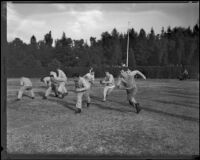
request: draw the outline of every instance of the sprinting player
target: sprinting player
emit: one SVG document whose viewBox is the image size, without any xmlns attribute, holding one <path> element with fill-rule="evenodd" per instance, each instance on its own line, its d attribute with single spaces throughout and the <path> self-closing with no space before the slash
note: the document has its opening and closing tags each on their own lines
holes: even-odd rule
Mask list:
<svg viewBox="0 0 200 160">
<path fill-rule="evenodd" d="M 67 83 L 67 79 L 66 75 L 62 70 L 58 68 L 57 70 L 58 74 L 58 78 L 57 76 L 56 80 L 59 81 L 58 91 L 62 96 L 63 99 L 64 97 L 64 96 L 68 95 L 68 92 L 65 86 Z"/>
<path fill-rule="evenodd" d="M 92 68 L 91 70 L 90 68 L 89 73 L 86 74 L 82 77 L 84 78 L 88 81 L 89 81 L 91 85 L 94 84 L 95 76 L 95 74 Z"/>
<path fill-rule="evenodd" d="M 106 76 L 103 81 L 101 79 L 100 84 L 104 84 L 105 86 L 103 92 L 103 102 L 105 102 L 108 95 L 112 92 L 115 87 L 115 83 L 113 75 L 111 74 L 107 71 L 105 72 Z"/>
<path fill-rule="evenodd" d="M 77 96 L 76 109 L 75 113 L 81 113 L 82 109 L 82 103 L 83 95 L 86 99 L 87 103 L 87 106 L 88 108 L 91 102 L 91 100 L 89 94 L 90 84 L 86 79 L 82 77 L 78 74 L 75 74 L 74 80 L 75 84 L 75 89 Z"/>
<path fill-rule="evenodd" d="M 94 75 L 95 75 L 94 71 L 91 71 L 90 69 L 89 73 L 86 74 L 82 77 L 88 82 L 89 86 L 89 89 L 85 91 L 87 92 L 86 95 L 87 93 L 89 98 L 90 98 L 90 94 L 92 86 L 94 83 L 95 78 Z M 88 105 L 88 107 L 89 107 L 89 106 Z"/>
<path fill-rule="evenodd" d="M 29 91 L 31 94 L 32 99 L 34 99 L 35 95 L 34 95 L 32 83 L 30 79 L 26 77 L 21 77 L 20 80 L 20 86 L 21 86 L 18 92 L 17 101 L 18 99 L 18 101 L 22 99 L 23 94 L 25 91 Z"/>
<path fill-rule="evenodd" d="M 136 108 L 136 112 L 139 113 L 141 110 L 141 108 L 139 104 L 135 99 L 135 96 L 137 92 L 137 88 L 136 83 L 134 78 L 136 74 L 139 74 L 142 78 L 146 80 L 146 78 L 141 72 L 137 70 L 131 71 L 127 69 L 124 69 L 127 71 L 121 70 L 119 80 L 118 78 L 117 86 L 118 88 L 122 87 L 126 89 L 127 95 L 127 99 L 129 102 L 129 104 Z"/>
<path fill-rule="evenodd" d="M 50 76 L 46 76 L 48 77 L 43 77 L 39 80 L 44 83 L 47 87 L 51 85 L 51 80 Z"/>
<path fill-rule="evenodd" d="M 59 82 L 55 79 L 57 78 L 57 74 L 56 73 L 51 71 L 50 74 L 50 84 L 47 90 L 46 91 L 44 96 L 43 99 L 47 99 L 47 98 L 50 94 L 53 90 L 54 92 L 56 97 L 60 96 L 59 95 L 58 90 Z"/>
</svg>

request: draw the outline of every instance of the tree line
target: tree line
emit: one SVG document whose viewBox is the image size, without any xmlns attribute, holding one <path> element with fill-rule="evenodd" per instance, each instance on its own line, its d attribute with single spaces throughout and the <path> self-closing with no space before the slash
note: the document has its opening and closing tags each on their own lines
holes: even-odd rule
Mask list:
<svg viewBox="0 0 200 160">
<path fill-rule="evenodd" d="M 55 39 L 55 46 L 53 46 L 53 39 L 51 31 L 44 35 L 44 39 L 38 41 L 34 35 L 30 39 L 30 43 L 28 44 L 24 43 L 20 38 L 16 38 L 12 41 L 7 43 L 7 69 L 27 68 L 25 69 L 31 68 L 42 69 L 47 68 L 50 70 L 56 67 L 66 68 L 67 67 L 88 67 L 117 66 L 126 63 L 127 41 L 128 33 L 119 33 L 115 27 L 110 33 L 106 31 L 101 34 L 101 38 L 98 40 L 94 37 L 90 37 L 90 45 L 82 39 L 78 40 L 74 40 L 69 37 L 67 37 L 64 31 L 60 39 Z M 154 30 L 152 27 L 150 33 L 146 33 L 144 29 L 140 29 L 139 33 L 133 29 L 135 28 L 129 29 L 129 66 L 132 68 L 139 66 L 173 66 L 182 65 L 199 66 L 199 24 L 197 24 L 192 28 L 175 27 L 173 28 L 169 27 L 165 30 L 163 26 L 160 34 L 155 34 Z"/>
</svg>

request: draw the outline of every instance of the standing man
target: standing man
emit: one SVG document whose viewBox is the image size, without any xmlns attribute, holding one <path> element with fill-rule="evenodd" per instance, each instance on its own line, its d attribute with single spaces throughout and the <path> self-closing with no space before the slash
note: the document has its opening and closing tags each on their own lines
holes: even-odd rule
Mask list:
<svg viewBox="0 0 200 160">
<path fill-rule="evenodd" d="M 58 68 L 57 70 L 58 74 L 58 77 L 55 79 L 58 80 L 60 82 L 58 87 L 58 91 L 62 96 L 63 99 L 64 97 L 64 96 L 68 95 L 68 92 L 65 86 L 67 83 L 67 79 L 66 75 L 62 70 Z"/>
<path fill-rule="evenodd" d="M 86 97 L 87 105 L 88 108 L 91 102 L 89 94 L 90 85 L 88 81 L 84 78 L 79 75 L 80 74 L 75 74 L 74 80 L 75 84 L 75 89 L 77 96 L 76 109 L 78 109 L 74 112 L 77 113 L 81 113 L 82 109 L 82 101 L 84 95 L 85 99 Z"/>
<path fill-rule="evenodd" d="M 120 76 L 117 83 L 117 87 L 120 88 L 120 86 L 121 86 L 126 89 L 127 95 L 127 99 L 129 102 L 129 104 L 136 108 L 136 112 L 139 113 L 141 110 L 141 108 L 139 104 L 135 99 L 135 96 L 137 92 L 137 88 L 136 83 L 134 78 L 136 74 L 139 74 L 142 78 L 146 80 L 146 78 L 141 72 L 137 70 L 131 71 L 128 69 L 124 69 L 127 71 L 122 70 L 120 73 Z"/>
<path fill-rule="evenodd" d="M 33 91 L 32 84 L 31 80 L 29 78 L 25 77 L 21 77 L 20 82 L 20 86 L 21 86 L 18 92 L 17 101 L 18 99 L 18 101 L 22 99 L 23 94 L 25 91 L 29 91 L 31 94 L 32 99 L 34 99 L 35 96 Z"/>
<path fill-rule="evenodd" d="M 103 102 L 107 101 L 106 100 L 106 97 L 112 92 L 115 87 L 115 83 L 113 75 L 111 74 L 107 71 L 105 72 L 106 76 L 103 81 L 101 79 L 100 84 L 104 84 L 105 86 L 103 92 Z"/>
</svg>

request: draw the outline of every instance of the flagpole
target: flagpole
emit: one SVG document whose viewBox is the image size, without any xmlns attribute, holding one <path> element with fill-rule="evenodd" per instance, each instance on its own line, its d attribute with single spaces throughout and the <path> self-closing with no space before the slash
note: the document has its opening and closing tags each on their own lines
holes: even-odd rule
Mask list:
<svg viewBox="0 0 200 160">
<path fill-rule="evenodd" d="M 128 28 L 127 35 L 128 33 L 127 46 L 127 54 L 126 65 L 128 68 L 128 64 L 129 50 L 129 21 L 128 24 Z"/>
</svg>

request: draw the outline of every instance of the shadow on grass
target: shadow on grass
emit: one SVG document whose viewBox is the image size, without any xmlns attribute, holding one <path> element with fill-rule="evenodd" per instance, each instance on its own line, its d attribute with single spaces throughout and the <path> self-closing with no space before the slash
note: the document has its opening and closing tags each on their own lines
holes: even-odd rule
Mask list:
<svg viewBox="0 0 200 160">
<path fill-rule="evenodd" d="M 106 102 L 103 102 L 102 99 L 93 95 L 90 97 L 93 99 L 101 102 L 104 103 L 105 105 L 102 105 L 98 103 L 92 103 L 94 104 L 99 108 L 107 110 L 112 110 L 121 112 L 126 113 L 131 112 L 135 112 L 135 109 L 131 106 L 128 108 L 134 109 L 131 111 L 132 110 L 128 110 L 124 108 L 117 108 L 111 107 L 107 105 L 106 104 Z M 124 103 L 119 103 L 123 106 L 127 106 L 128 107 L 128 103 L 127 105 Z M 106 100 L 109 102 L 115 102 L 117 101 L 110 100 Z"/>
<path fill-rule="evenodd" d="M 48 101 L 55 102 L 73 111 L 77 110 L 74 108 L 76 107 L 71 107 L 74 106 L 75 106 L 75 104 L 64 101 L 62 99 L 56 98 L 58 99 L 48 99 Z"/>
<path fill-rule="evenodd" d="M 189 98 L 190 97 L 198 98 L 199 96 L 199 92 L 191 93 L 190 93 L 183 91 L 185 92 L 181 91 L 171 90 L 173 91 L 169 90 L 165 91 L 170 94 L 175 94 L 181 96 L 185 96 Z"/>
<path fill-rule="evenodd" d="M 176 118 L 180 118 L 181 119 L 190 121 L 194 122 L 198 122 L 199 124 L 199 119 L 194 117 L 190 117 L 182 115 L 179 115 L 171 113 L 164 112 L 159 110 L 151 109 L 153 108 L 142 107 L 143 110 L 144 108 L 144 110 L 152 112 L 161 114 L 174 117 Z"/>
<path fill-rule="evenodd" d="M 191 96 L 193 95 L 178 94 L 176 93 L 177 94 L 167 92 L 165 93 L 164 94 L 164 95 L 173 96 L 183 98 L 194 99 L 196 99 L 200 96 L 196 95 Z"/>
<path fill-rule="evenodd" d="M 27 93 L 24 93 L 26 94 L 23 94 L 22 99 L 23 97 L 27 97 L 31 99 L 33 98 Z"/>
<path fill-rule="evenodd" d="M 120 112 L 125 113 L 135 112 L 136 113 L 134 108 L 132 107 L 133 110 L 131 111 L 132 110 L 127 110 L 123 109 L 115 108 L 107 106 L 104 106 L 97 103 L 94 103 L 97 107 L 105 110 L 111 110 Z M 105 101 L 105 103 L 106 103 L 106 102 Z"/>
<path fill-rule="evenodd" d="M 200 107 L 198 106 L 193 106 L 182 103 L 180 103 L 172 101 L 158 100 L 153 100 L 153 101 L 161 103 L 168 104 L 177 105 L 181 107 L 184 106 L 185 107 L 198 109 Z M 194 103 L 193 102 L 193 104 L 194 104 Z"/>
<path fill-rule="evenodd" d="M 38 97 L 43 97 L 45 94 L 44 90 L 42 93 L 42 91 L 38 91 L 37 93 L 36 91 L 36 95 L 40 96 Z"/>
<path fill-rule="evenodd" d="M 191 121 L 194 122 L 199 122 L 199 119 L 194 117 L 190 117 L 182 115 L 175 114 L 162 111 L 150 108 L 149 108 L 142 106 L 142 109 L 146 111 L 152 112 L 165 115 L 173 117 L 178 118 L 185 120 Z M 98 107 L 109 110 L 114 110 L 122 112 L 127 112 L 129 111 L 125 111 L 124 109 L 119 109 L 106 106 L 103 106 L 99 104 L 96 104 Z M 124 103 L 110 100 L 109 101 L 117 103 L 122 105 L 123 106 L 127 104 Z M 102 101 L 101 99 L 95 96 L 91 96 L 92 99 L 93 97 L 93 99 Z"/>
</svg>

